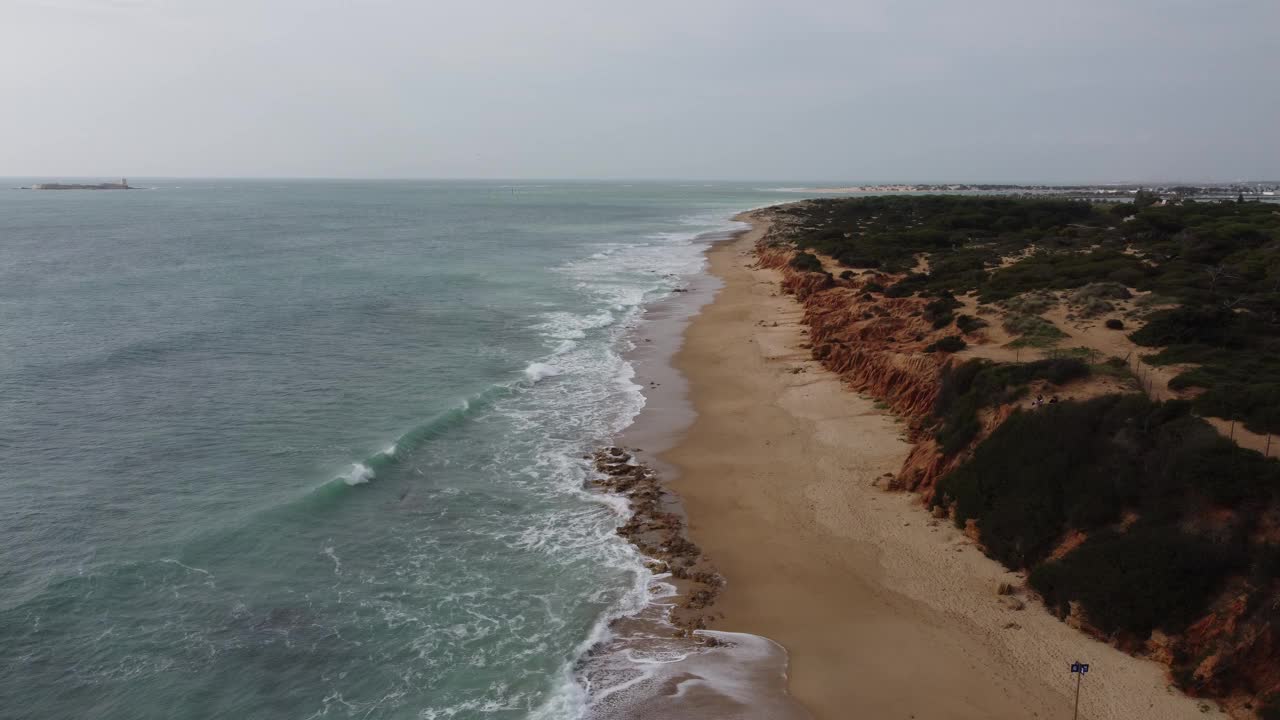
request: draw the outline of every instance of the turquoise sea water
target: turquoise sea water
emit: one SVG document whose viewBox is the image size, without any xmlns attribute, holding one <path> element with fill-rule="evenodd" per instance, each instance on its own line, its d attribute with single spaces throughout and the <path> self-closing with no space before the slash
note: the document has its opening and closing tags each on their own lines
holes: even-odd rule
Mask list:
<svg viewBox="0 0 1280 720">
<path fill-rule="evenodd" d="M 580 715 L 584 696 L 570 669 L 609 618 L 643 603 L 645 577 L 634 551 L 613 534 L 622 506 L 581 489 L 591 470 L 581 456 L 627 425 L 644 404 L 623 354 L 643 310 L 702 269 L 703 232 L 726 228 L 733 212 L 790 198 L 752 185 L 130 180 L 151 189 L 134 192 L 0 192 L 0 715 L 15 718 L 565 718 Z"/>
</svg>

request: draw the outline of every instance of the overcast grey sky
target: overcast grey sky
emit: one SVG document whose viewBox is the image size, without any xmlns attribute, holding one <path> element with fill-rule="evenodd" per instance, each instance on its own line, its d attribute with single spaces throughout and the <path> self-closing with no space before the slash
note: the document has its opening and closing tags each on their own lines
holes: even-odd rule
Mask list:
<svg viewBox="0 0 1280 720">
<path fill-rule="evenodd" d="M 1067 181 L 1272 178 L 1280 176 L 1280 0 L 642 0 L 466 0 L 0 0 L 0 175 L 672 178 L 883 180 Z"/>
</svg>

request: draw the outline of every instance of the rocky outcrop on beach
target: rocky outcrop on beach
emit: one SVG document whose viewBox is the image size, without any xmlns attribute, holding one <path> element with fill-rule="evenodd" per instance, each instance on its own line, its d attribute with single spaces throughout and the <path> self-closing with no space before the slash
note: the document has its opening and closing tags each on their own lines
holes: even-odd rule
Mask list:
<svg viewBox="0 0 1280 720">
<path fill-rule="evenodd" d="M 667 493 L 656 470 L 638 462 L 633 454 L 622 448 L 614 446 L 599 450 L 594 455 L 594 465 L 602 475 L 591 482 L 596 489 L 621 495 L 629 501 L 632 516 L 616 530 L 618 534 L 633 544 L 648 560 L 647 565 L 657 576 L 670 575 L 667 579 L 677 587 L 678 597 L 667 618 L 680 635 L 698 638 L 705 643 L 715 643 L 714 637 L 693 635 L 693 631 L 706 628 L 717 616 L 708 611 L 725 583 L 698 546 L 686 537 L 684 517 L 677 511 L 674 498 Z"/>
</svg>

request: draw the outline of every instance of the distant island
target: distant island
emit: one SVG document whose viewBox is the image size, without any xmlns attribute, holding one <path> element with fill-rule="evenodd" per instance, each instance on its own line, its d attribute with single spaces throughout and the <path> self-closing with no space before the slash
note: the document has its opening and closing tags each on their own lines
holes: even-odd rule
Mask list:
<svg viewBox="0 0 1280 720">
<path fill-rule="evenodd" d="M 72 184 L 50 183 L 33 184 L 30 189 L 37 190 L 123 190 L 136 189 L 128 185 L 127 179 L 122 178 L 117 182 L 108 182 L 96 184 Z"/>
</svg>

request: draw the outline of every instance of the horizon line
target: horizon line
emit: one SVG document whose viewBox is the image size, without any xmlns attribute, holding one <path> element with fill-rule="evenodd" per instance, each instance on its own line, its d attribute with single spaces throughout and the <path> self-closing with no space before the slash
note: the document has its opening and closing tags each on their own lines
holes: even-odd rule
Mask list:
<svg viewBox="0 0 1280 720">
<path fill-rule="evenodd" d="M 887 185 L 999 185 L 1022 186 L 1141 185 L 1198 185 L 1264 183 L 1279 183 L 1279 179 L 1248 178 L 1227 180 L 1223 179 L 1168 179 L 1052 180 L 863 180 L 766 178 L 630 177 L 476 177 L 418 176 L 228 175 L 143 175 L 132 176 L 142 180 L 173 180 L 196 181 L 205 180 L 282 181 L 411 182 L 496 182 L 521 183 L 544 182 L 585 183 L 595 182 L 697 183 L 732 183 L 736 184 L 763 183 L 786 185 L 800 185 L 804 190 L 821 186 L 844 187 Z M 0 180 L 50 179 L 55 178 L 76 180 L 129 177 L 120 175 L 68 174 L 29 174 L 25 175 L 0 175 Z"/>
</svg>

